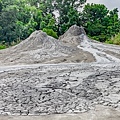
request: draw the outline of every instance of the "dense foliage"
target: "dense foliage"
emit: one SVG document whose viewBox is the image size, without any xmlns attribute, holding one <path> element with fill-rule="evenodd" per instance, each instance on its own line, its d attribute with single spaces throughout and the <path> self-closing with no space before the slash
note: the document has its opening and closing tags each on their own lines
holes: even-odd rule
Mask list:
<svg viewBox="0 0 120 120">
<path fill-rule="evenodd" d="M 118 17 L 118 9 L 116 8 L 111 11 L 108 10 L 104 5 L 96 4 L 87 4 L 84 8 L 83 12 L 82 15 L 83 13 L 83 18 L 82 18 L 84 22 L 84 24 L 83 24 L 85 28 L 88 35 L 92 37 L 92 38 L 102 42 L 104 42 L 109 39 L 120 31 L 120 21 Z"/>
<path fill-rule="evenodd" d="M 3 44 L 3 42 L 10 44 L 12 44 L 12 42 L 17 42 L 18 40 L 22 40 L 28 37 L 33 31 L 37 30 L 41 30 L 46 29 L 47 31 L 50 30 L 52 31 L 52 34 L 50 35 L 55 35 L 52 37 L 57 37 L 56 31 L 57 31 L 56 21 L 54 16 L 50 13 L 44 12 L 45 7 L 44 4 L 40 3 L 39 6 L 35 6 L 36 4 L 31 0 L 1 0 L 1 4 L 0 21 L 0 40 Z"/>
<path fill-rule="evenodd" d="M 75 24 L 79 26 L 84 26 L 86 31 L 89 36 L 99 41 L 104 42 L 111 42 L 111 37 L 113 38 L 115 35 L 119 33 L 120 27 L 120 21 L 118 15 L 118 9 L 116 8 L 113 10 L 108 10 L 104 5 L 96 4 L 88 4 L 84 7 L 82 12 L 79 11 L 83 6 L 86 1 L 87 0 L 0 0 L 0 43 L 2 47 L 0 48 L 5 48 L 4 44 L 8 45 L 12 45 L 28 37 L 33 31 L 38 30 L 42 30 L 47 33 L 47 34 L 56 38 L 57 38 L 61 35 L 71 26 Z M 56 19 L 56 17 L 54 13 L 58 13 L 58 17 Z"/>
</svg>

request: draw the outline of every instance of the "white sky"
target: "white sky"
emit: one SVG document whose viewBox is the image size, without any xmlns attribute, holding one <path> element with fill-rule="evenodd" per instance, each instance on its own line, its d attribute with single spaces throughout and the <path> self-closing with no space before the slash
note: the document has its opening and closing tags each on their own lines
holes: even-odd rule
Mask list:
<svg viewBox="0 0 120 120">
<path fill-rule="evenodd" d="M 110 10 L 115 8 L 119 8 L 117 9 L 120 11 L 120 0 L 87 0 L 88 3 L 98 3 L 103 4 Z M 119 12 L 119 16 L 120 16 L 120 12 Z"/>
</svg>

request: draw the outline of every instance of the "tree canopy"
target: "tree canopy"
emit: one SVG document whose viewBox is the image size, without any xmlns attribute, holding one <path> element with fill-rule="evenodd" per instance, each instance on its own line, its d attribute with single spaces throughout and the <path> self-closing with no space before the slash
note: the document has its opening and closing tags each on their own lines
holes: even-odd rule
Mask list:
<svg viewBox="0 0 120 120">
<path fill-rule="evenodd" d="M 50 13 L 44 12 L 45 7 L 43 3 L 40 3 L 37 7 L 35 3 L 35 1 L 29 0 L 1 0 L 1 3 L 0 1 L 2 8 L 0 14 L 0 40 L 1 42 L 5 42 L 9 44 L 11 44 L 13 41 L 22 40 L 28 37 L 33 31 L 37 30 L 41 30 L 46 29 L 46 33 L 48 31 L 52 31 L 52 33 L 50 35 L 57 38 L 58 37 L 56 32 L 57 30 L 56 21 L 54 16 Z"/>
<path fill-rule="evenodd" d="M 83 10 L 83 11 L 82 15 L 83 13 L 82 21 L 84 21 L 84 24 L 83 24 L 85 28 L 88 35 L 92 37 L 92 38 L 102 42 L 104 42 L 109 39 L 113 36 L 119 32 L 120 28 L 120 21 L 118 15 L 118 9 L 116 8 L 110 11 L 110 9 L 109 11 L 105 5 L 97 4 L 88 4 L 86 5 L 85 6 Z"/>
<path fill-rule="evenodd" d="M 85 29 L 88 35 L 93 38 L 99 41 L 103 42 L 107 41 L 120 32 L 120 20 L 118 16 L 118 9 L 116 8 L 112 10 L 108 10 L 108 9 L 105 5 L 97 4 L 88 4 L 84 5 L 86 2 L 86 0 L 0 0 L 0 43 L 11 45 L 12 43 L 26 39 L 33 31 L 38 30 L 42 30 L 47 33 L 47 34 L 56 38 L 57 38 L 61 35 L 70 27 L 75 24 L 79 26 L 84 26 Z M 55 14 L 56 12 L 60 15 L 56 18 Z M 82 8 L 83 6 L 83 11 L 80 12 L 79 9 Z"/>
</svg>

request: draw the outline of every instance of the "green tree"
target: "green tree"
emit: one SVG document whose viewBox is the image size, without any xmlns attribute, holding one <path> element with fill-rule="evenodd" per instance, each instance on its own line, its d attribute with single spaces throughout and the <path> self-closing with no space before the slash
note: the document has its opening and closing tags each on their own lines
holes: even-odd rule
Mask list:
<svg viewBox="0 0 120 120">
<path fill-rule="evenodd" d="M 10 44 L 14 41 L 15 42 L 19 40 L 22 40 L 28 37 L 33 31 L 37 30 L 41 30 L 45 29 L 44 31 L 48 33 L 48 31 L 53 31 L 48 34 L 54 37 L 55 35 L 52 34 L 56 34 L 56 37 L 57 35 L 57 33 L 56 33 L 57 29 L 55 17 L 51 14 L 46 12 L 46 13 L 44 12 L 46 8 L 46 6 L 43 6 L 45 5 L 41 3 L 41 0 L 1 0 L 0 5 L 1 5 L 0 14 L 0 40 L 1 42 L 4 41 L 9 44 Z M 43 28 L 42 24 L 44 21 L 45 25 Z"/>
<path fill-rule="evenodd" d="M 118 26 L 120 26 L 120 22 L 118 16 L 118 11 L 119 10 L 115 9 L 111 11 L 108 10 L 105 5 L 97 4 L 88 4 L 84 6 L 82 18 L 83 24 L 84 26 L 88 35 L 92 37 L 92 38 L 102 42 L 104 42 L 110 38 L 114 35 L 118 33 L 120 27 Z"/>
<path fill-rule="evenodd" d="M 72 27 L 70 26 L 77 24 L 75 25 L 81 26 L 82 23 L 80 18 L 81 14 L 75 9 L 72 7 L 71 7 L 67 13 L 66 17 L 65 15 L 63 21 L 62 20 L 63 24 L 60 25 L 59 32 L 62 34 L 70 28 L 68 27 Z"/>
<path fill-rule="evenodd" d="M 15 40 L 17 36 L 16 35 L 15 31 L 14 30 L 15 28 L 16 16 L 15 12 L 16 14 L 15 10 L 16 11 L 15 9 L 10 9 L 2 11 L 2 13 L 0 15 L 0 41 L 4 41 L 9 43 L 9 44 L 13 41 L 11 40 Z"/>
<path fill-rule="evenodd" d="M 82 5 L 87 1 L 85 0 L 44 0 L 45 6 L 47 6 L 47 7 L 46 11 L 50 13 L 53 13 L 54 11 L 58 12 L 59 15 L 57 25 L 58 23 L 57 27 L 58 25 L 58 29 L 57 31 L 58 35 L 62 35 L 68 28 L 69 27 L 72 25 L 74 25 L 69 23 L 70 22 L 69 15 L 70 13 L 73 17 L 75 15 L 75 19 L 79 13 L 78 14 L 78 9 L 82 7 Z M 78 17 L 77 22 L 79 18 L 80 17 Z M 73 14 L 74 12 L 75 14 Z M 76 21 L 75 22 L 76 24 Z"/>
</svg>

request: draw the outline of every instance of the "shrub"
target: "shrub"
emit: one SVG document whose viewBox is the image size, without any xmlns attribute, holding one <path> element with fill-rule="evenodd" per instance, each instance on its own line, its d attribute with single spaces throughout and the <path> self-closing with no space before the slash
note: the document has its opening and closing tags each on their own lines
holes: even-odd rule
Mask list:
<svg viewBox="0 0 120 120">
<path fill-rule="evenodd" d="M 46 34 L 50 36 L 51 36 L 55 38 L 58 38 L 57 33 L 55 32 L 51 29 L 44 28 L 43 31 L 44 32 L 48 33 Z"/>
<path fill-rule="evenodd" d="M 7 48 L 6 47 L 5 45 L 0 45 L 0 50 L 3 49 Z"/>
<path fill-rule="evenodd" d="M 109 44 L 113 44 L 113 41 L 111 40 L 106 40 L 105 43 Z"/>
<path fill-rule="evenodd" d="M 106 41 L 106 43 L 113 44 L 120 45 L 120 33 L 116 35 L 109 40 Z"/>
</svg>

